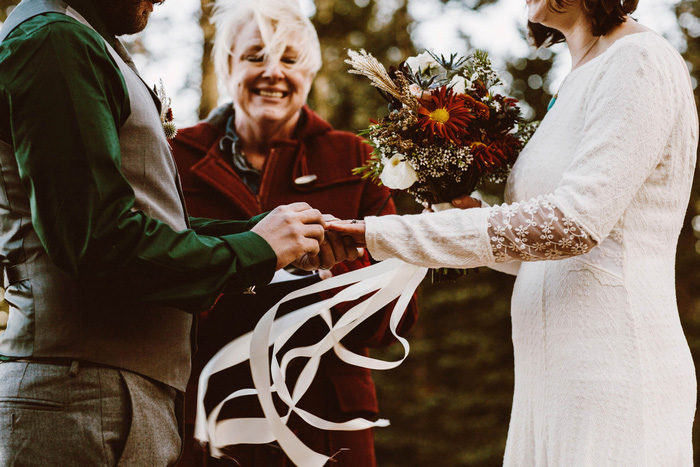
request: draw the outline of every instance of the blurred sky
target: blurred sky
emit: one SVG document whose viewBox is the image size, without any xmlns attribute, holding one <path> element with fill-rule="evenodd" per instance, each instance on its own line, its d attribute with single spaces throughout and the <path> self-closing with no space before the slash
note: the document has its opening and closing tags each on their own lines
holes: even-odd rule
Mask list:
<svg viewBox="0 0 700 467">
<path fill-rule="evenodd" d="M 409 10 L 415 21 L 412 35 L 419 48 L 426 48 L 442 54 L 467 52 L 469 47 L 488 50 L 497 69 L 502 69 L 506 59 L 527 56 L 533 50 L 522 38 L 521 32 L 526 24 L 526 6 L 524 0 L 502 0 L 477 12 L 455 6 L 446 7 L 434 0 L 412 0 Z M 157 7 L 146 30 L 140 36 L 147 53 L 135 55 L 134 59 L 147 83 L 157 83 L 161 78 L 172 100 L 175 121 L 178 126 L 191 125 L 197 121 L 196 111 L 199 101 L 199 63 L 202 47 L 202 33 L 198 23 L 200 0 L 168 0 L 162 5 Z M 640 5 L 634 16 L 642 23 L 663 34 L 679 49 L 684 45 L 672 10 L 676 0 L 640 0 Z M 570 58 L 564 46 L 560 44 L 552 48 L 556 56 L 554 78 L 550 86 L 556 89 L 570 67 Z M 314 12 L 313 0 L 300 0 L 303 8 L 311 16 Z M 394 0 L 381 0 L 385 9 L 393 9 Z M 358 7 L 368 4 L 368 0 L 354 0 Z M 469 36 L 472 44 L 466 44 L 459 34 Z"/>
</svg>

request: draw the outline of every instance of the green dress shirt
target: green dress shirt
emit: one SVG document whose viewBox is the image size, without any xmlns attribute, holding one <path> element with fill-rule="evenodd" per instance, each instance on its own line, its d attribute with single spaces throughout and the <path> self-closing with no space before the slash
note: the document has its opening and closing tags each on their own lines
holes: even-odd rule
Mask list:
<svg viewBox="0 0 700 467">
<path fill-rule="evenodd" d="M 240 291 L 252 285 L 268 283 L 275 271 L 276 259 L 274 251 L 259 235 L 248 231 L 262 216 L 246 221 L 218 221 L 190 218 L 191 229 L 176 232 L 168 225 L 131 209 L 135 200 L 133 189 L 121 171 L 119 131 L 130 112 L 129 98 L 123 77 L 102 39 L 113 45 L 117 39 L 109 34 L 91 0 L 68 0 L 69 4 L 81 13 L 96 30 L 91 29 L 64 15 L 51 13 L 35 17 L 18 26 L 0 46 L 0 137 L 14 148 L 22 181 L 30 200 L 33 226 L 49 256 L 67 275 L 78 280 L 102 284 L 103 288 L 140 303 L 169 306 L 195 312 L 208 308 L 222 290 Z M 22 258 L 7 258 L 11 263 Z"/>
</svg>

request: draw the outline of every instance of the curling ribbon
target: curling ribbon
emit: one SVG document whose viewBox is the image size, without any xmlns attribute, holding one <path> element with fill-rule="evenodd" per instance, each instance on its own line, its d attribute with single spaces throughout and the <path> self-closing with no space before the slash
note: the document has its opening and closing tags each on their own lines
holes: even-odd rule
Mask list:
<svg viewBox="0 0 700 467">
<path fill-rule="evenodd" d="M 208 444 L 212 456 L 221 456 L 223 447 L 238 444 L 259 444 L 277 441 L 286 454 L 297 466 L 320 467 L 326 464 L 330 458 L 307 447 L 285 424 L 293 412 L 314 427 L 326 430 L 360 430 L 378 426 L 388 426 L 389 422 L 381 419 L 374 422 L 359 418 L 340 423 L 327 421 L 296 406 L 314 379 L 322 355 L 332 349 L 340 359 L 350 364 L 376 370 L 396 368 L 408 356 L 409 346 L 407 340 L 397 334 L 397 328 L 413 293 L 426 274 L 427 269 L 405 263 L 397 259 L 390 259 L 371 266 L 346 273 L 292 292 L 283 298 L 263 315 L 253 331 L 239 337 L 222 348 L 205 366 L 199 379 L 195 428 L 195 438 Z M 389 362 L 357 354 L 346 349 L 340 341 L 357 326 L 397 298 L 389 323 L 390 330 L 404 349 L 404 356 L 397 361 Z M 237 390 L 221 401 L 207 416 L 203 402 L 211 375 L 240 363 L 249 360 L 254 387 Z M 288 350 L 280 360 L 274 358 L 285 344 L 304 323 L 319 315 L 329 328 L 329 332 L 315 344 Z M 254 417 L 217 420 L 219 413 L 227 401 L 246 395 L 257 395 L 265 417 Z M 331 298 L 314 303 L 275 319 L 277 311 L 283 303 L 305 296 L 347 286 Z M 291 393 L 285 381 L 286 367 L 294 358 L 305 358 L 306 362 Z M 364 296 L 369 296 L 343 314 L 336 323 L 332 323 L 330 309 L 339 303 L 357 300 Z M 273 391 L 287 405 L 287 412 L 281 417 L 274 405 L 272 395 Z M 269 350 L 270 346 L 273 350 L 271 361 Z"/>
</svg>

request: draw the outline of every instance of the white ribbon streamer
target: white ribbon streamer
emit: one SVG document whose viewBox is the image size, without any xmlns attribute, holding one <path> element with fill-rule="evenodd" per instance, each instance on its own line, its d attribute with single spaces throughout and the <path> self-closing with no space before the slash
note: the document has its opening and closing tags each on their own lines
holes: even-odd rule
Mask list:
<svg viewBox="0 0 700 467">
<path fill-rule="evenodd" d="M 342 423 L 327 421 L 296 406 L 314 379 L 322 355 L 332 349 L 340 359 L 349 364 L 377 370 L 396 368 L 409 353 L 409 342 L 396 332 L 411 297 L 428 269 L 407 264 L 397 259 L 390 259 L 374 265 L 337 276 L 291 292 L 265 313 L 252 332 L 239 337 L 222 348 L 205 366 L 199 378 L 195 438 L 209 444 L 211 455 L 222 456 L 221 448 L 237 444 L 257 444 L 277 441 L 287 455 L 297 466 L 320 467 L 328 463 L 329 457 L 318 453 L 307 447 L 286 425 L 292 411 L 313 427 L 326 430 L 358 430 L 389 425 L 387 420 L 369 421 L 360 417 Z M 392 333 L 404 348 L 404 356 L 397 361 L 389 362 L 359 355 L 346 349 L 340 341 L 357 326 L 399 297 L 391 313 L 389 327 Z M 241 363 L 249 359 L 254 388 L 240 389 L 226 397 L 207 416 L 204 405 L 204 398 L 211 375 Z M 317 316 L 321 317 L 330 330 L 321 340 L 312 345 L 288 350 L 279 361 L 275 358 L 286 343 L 303 324 Z M 265 417 L 218 420 L 219 413 L 226 402 L 239 397 L 257 395 Z M 280 305 L 295 299 L 344 286 L 348 286 L 332 297 L 312 304 L 275 319 Z M 296 358 L 305 358 L 306 362 L 290 394 L 285 375 L 289 363 Z M 369 297 L 352 307 L 333 325 L 329 309 L 340 303 L 353 301 L 369 294 Z M 271 397 L 274 391 L 289 409 L 283 416 L 279 415 Z M 272 345 L 272 357 L 270 361 L 269 349 Z"/>
</svg>

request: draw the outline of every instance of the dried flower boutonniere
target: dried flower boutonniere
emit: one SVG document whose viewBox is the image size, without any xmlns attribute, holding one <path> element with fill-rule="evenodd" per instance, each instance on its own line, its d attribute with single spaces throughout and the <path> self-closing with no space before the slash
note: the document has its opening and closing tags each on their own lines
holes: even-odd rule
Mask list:
<svg viewBox="0 0 700 467">
<path fill-rule="evenodd" d="M 177 128 L 173 121 L 173 114 L 171 106 L 171 99 L 166 95 L 162 78 L 159 82 L 159 86 L 157 89 L 154 85 L 154 90 L 158 97 L 161 103 L 160 119 L 162 123 L 166 138 L 171 139 L 177 135 Z"/>
</svg>

